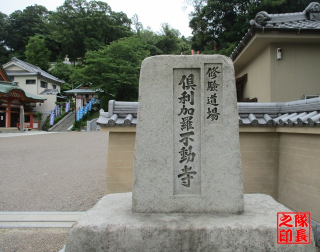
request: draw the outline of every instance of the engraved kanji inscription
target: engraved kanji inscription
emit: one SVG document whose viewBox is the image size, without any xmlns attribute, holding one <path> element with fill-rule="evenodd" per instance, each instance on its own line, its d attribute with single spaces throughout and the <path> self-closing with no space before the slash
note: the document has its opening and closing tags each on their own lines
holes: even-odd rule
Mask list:
<svg viewBox="0 0 320 252">
<path fill-rule="evenodd" d="M 190 171 L 192 170 L 192 167 L 188 167 L 186 164 L 182 170 L 184 172 L 180 174 L 179 173 L 178 178 L 181 178 L 182 182 L 182 185 L 186 187 L 190 187 L 190 180 L 194 178 L 192 175 L 196 175 L 198 173 L 194 171 Z"/>
<path fill-rule="evenodd" d="M 200 168 L 199 156 L 200 140 L 199 142 L 200 132 L 200 82 L 200 73 L 199 69 L 179 69 L 173 72 L 176 73 L 174 77 L 175 84 L 174 85 L 174 92 L 175 96 L 174 101 L 174 124 L 176 129 L 174 138 L 175 140 L 175 148 L 174 157 L 175 161 L 174 165 L 175 169 L 174 174 L 175 185 L 174 192 L 175 195 L 184 194 L 199 194 L 200 190 L 199 177 L 198 173 Z"/>
<path fill-rule="evenodd" d="M 222 93 L 223 88 L 222 83 L 222 64 L 215 64 L 205 64 L 205 83 L 206 87 L 205 92 L 205 107 L 204 107 L 206 112 L 205 123 L 216 124 L 221 123 L 222 114 L 223 108 L 221 103 L 222 99 L 223 91 Z"/>
</svg>

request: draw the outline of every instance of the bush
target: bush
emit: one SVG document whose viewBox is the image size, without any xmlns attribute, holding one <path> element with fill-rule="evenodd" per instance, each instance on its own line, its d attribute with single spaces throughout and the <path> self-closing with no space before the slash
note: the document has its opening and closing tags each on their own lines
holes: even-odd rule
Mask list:
<svg viewBox="0 0 320 252">
<path fill-rule="evenodd" d="M 37 118 L 39 125 L 39 130 L 41 130 L 41 122 L 43 114 L 43 113 L 39 111 L 39 112 L 36 113 Z"/>
<path fill-rule="evenodd" d="M 62 105 L 63 109 L 64 110 L 65 110 L 66 104 L 68 102 L 55 102 L 55 104 L 60 106 L 61 107 Z M 75 106 L 75 103 L 71 101 L 70 102 L 70 110 L 73 111 Z"/>
<path fill-rule="evenodd" d="M 90 115 L 90 111 L 88 111 L 86 115 L 84 115 L 82 119 L 78 121 L 76 121 L 71 129 L 73 131 L 80 131 L 83 126 L 84 128 L 87 124 L 87 120 Z"/>
</svg>

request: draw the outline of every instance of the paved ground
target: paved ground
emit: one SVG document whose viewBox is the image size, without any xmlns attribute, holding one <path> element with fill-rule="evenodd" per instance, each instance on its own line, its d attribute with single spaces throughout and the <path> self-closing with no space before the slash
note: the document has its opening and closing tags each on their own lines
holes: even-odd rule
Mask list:
<svg viewBox="0 0 320 252">
<path fill-rule="evenodd" d="M 54 132 L 67 132 L 67 129 L 71 126 L 72 126 L 75 120 L 75 116 L 74 112 L 71 112 L 68 116 L 67 118 L 63 119 L 63 121 L 58 125 L 51 130 Z"/>
<path fill-rule="evenodd" d="M 51 133 L 32 131 L 24 133 L 0 133 L 0 140 L 0 211 L 85 211 L 91 208 L 104 194 L 105 190 L 107 142 L 107 134 L 103 132 L 85 132 Z M 70 228 L 0 228 L 0 252 L 39 252 L 60 251 L 63 247 Z"/>
<path fill-rule="evenodd" d="M 70 228 L 16 228 L 14 229 L 0 229 L 0 251 L 3 252 L 56 252 L 61 250 L 65 244 L 66 239 Z"/>
<path fill-rule="evenodd" d="M 105 189 L 105 181 L 107 146 L 107 134 L 103 132 L 71 132 L 67 133 L 62 133 L 38 135 L 26 135 L 19 137 L 0 137 L 1 150 L 0 155 L 0 190 L 1 194 L 0 201 L 0 211 L 84 211 L 89 209 L 104 195 Z"/>
</svg>

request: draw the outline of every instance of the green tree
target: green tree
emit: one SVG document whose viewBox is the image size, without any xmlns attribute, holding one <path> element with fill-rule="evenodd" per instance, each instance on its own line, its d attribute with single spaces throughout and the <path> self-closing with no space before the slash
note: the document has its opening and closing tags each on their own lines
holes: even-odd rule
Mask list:
<svg viewBox="0 0 320 252">
<path fill-rule="evenodd" d="M 138 37 L 130 37 L 117 40 L 97 51 L 90 51 L 86 53 L 84 63 L 81 68 L 77 69 L 72 78 L 74 82 L 80 84 L 89 82 L 92 83 L 92 88 L 104 90 L 104 96 L 112 97 L 117 100 L 123 100 L 132 101 L 137 100 L 138 94 L 139 74 L 142 60 L 148 56 L 149 54 L 144 45 Z"/>
<path fill-rule="evenodd" d="M 163 51 L 156 46 L 156 44 L 158 41 L 160 36 L 154 32 L 148 27 L 147 29 L 142 29 L 138 34 L 138 36 L 142 42 L 146 45 L 147 50 L 149 51 L 151 56 L 164 54 L 163 53 Z"/>
<path fill-rule="evenodd" d="M 143 30 L 143 26 L 141 22 L 139 22 L 139 18 L 137 14 L 134 14 L 134 15 L 131 20 L 132 20 L 132 23 L 135 29 L 135 31 L 139 37 L 141 31 Z"/>
<path fill-rule="evenodd" d="M 53 39 L 61 45 L 61 56 L 67 54 L 68 54 L 71 60 L 75 60 L 79 57 L 84 57 L 86 51 L 97 50 L 102 46 L 106 45 L 115 40 L 132 35 L 130 28 L 131 20 L 123 13 L 113 12 L 108 4 L 101 1 L 71 0 L 66 0 L 62 6 L 58 7 L 56 12 L 53 12 L 50 16 L 50 20 L 51 38 Z"/>
<path fill-rule="evenodd" d="M 37 35 L 47 35 L 48 33 L 47 27 L 49 11 L 43 6 L 39 5 L 35 5 L 26 7 L 23 11 L 16 11 L 10 14 L 8 19 L 7 34 L 5 41 L 5 45 L 10 49 L 13 54 L 22 59 L 24 59 L 26 46 L 28 43 L 30 37 Z"/>
<path fill-rule="evenodd" d="M 60 62 L 56 64 L 50 72 L 52 75 L 60 79 L 65 81 L 65 82 L 61 87 L 61 91 L 65 91 L 70 90 L 72 86 L 72 82 L 71 77 L 74 72 L 75 72 L 75 68 L 71 65 L 69 64 L 65 64 L 61 62 Z"/>
<path fill-rule="evenodd" d="M 316 2 L 313 0 L 262 0 L 258 6 L 256 10 L 257 12 L 261 11 L 265 11 L 269 13 L 269 14 L 282 13 L 286 13 L 301 12 L 312 2 Z"/>
<path fill-rule="evenodd" d="M 228 44 L 239 41 L 247 30 L 250 19 L 251 17 L 249 11 L 255 9 L 259 1 L 251 0 L 208 0 L 206 5 L 192 13 L 192 18 L 190 22 L 190 26 L 193 30 L 192 45 L 194 49 L 202 51 L 210 51 L 216 48 L 222 49 Z"/>
<path fill-rule="evenodd" d="M 42 70 L 47 71 L 49 67 L 50 53 L 50 52 L 46 47 L 45 43 L 45 39 L 40 37 L 41 36 L 33 36 L 35 37 L 30 37 L 28 45 L 27 44 L 25 53 L 26 57 L 26 61 L 41 68 Z"/>
<path fill-rule="evenodd" d="M 0 13 L 0 63 L 4 63 L 8 61 L 9 61 L 9 52 L 11 52 L 6 49 L 6 41 L 8 34 L 8 16 L 5 14 L 1 12 Z"/>
<path fill-rule="evenodd" d="M 162 25 L 162 31 L 158 40 L 156 43 L 156 45 L 163 53 L 164 54 L 180 54 L 179 41 L 180 32 L 177 30 L 172 28 L 166 23 Z"/>
<path fill-rule="evenodd" d="M 219 53 L 229 55 L 247 31 L 250 26 L 249 22 L 260 11 L 266 11 L 270 14 L 281 13 L 302 12 L 312 0 L 206 0 L 191 0 L 194 10 L 191 14 L 192 19 L 189 24 L 193 31 L 192 43 L 192 47 L 205 53 Z"/>
</svg>

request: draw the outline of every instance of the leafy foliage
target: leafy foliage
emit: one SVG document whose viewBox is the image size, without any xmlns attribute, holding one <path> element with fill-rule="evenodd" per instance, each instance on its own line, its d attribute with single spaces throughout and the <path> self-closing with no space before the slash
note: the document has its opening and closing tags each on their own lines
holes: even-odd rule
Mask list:
<svg viewBox="0 0 320 252">
<path fill-rule="evenodd" d="M 201 0 L 193 0 L 194 11 L 191 15 L 190 27 L 193 29 L 192 45 L 194 49 L 199 50 L 205 53 L 219 53 L 227 55 L 231 52 L 244 35 L 250 26 L 249 25 L 249 21 L 254 18 L 259 11 L 266 11 L 271 14 L 276 13 L 281 13 L 300 12 L 304 10 L 309 3 L 314 2 L 311 0 L 209 0 L 205 1 Z"/>
<path fill-rule="evenodd" d="M 77 70 L 73 76 L 72 76 L 75 83 L 86 83 L 88 82 L 93 83 L 92 88 L 100 89 L 104 91 L 105 95 L 111 96 L 118 100 L 136 100 L 138 96 L 138 89 L 140 66 L 143 59 L 147 57 L 149 53 L 145 48 L 144 44 L 136 37 L 128 37 L 130 38 L 125 38 L 115 41 L 108 45 L 97 51 L 91 51 L 87 52 L 85 58 L 83 66 Z"/>
<path fill-rule="evenodd" d="M 42 70 L 47 71 L 49 67 L 50 52 L 46 47 L 45 43 L 45 39 L 40 37 L 41 36 L 33 36 L 35 37 L 30 37 L 28 45 L 27 44 L 25 53 L 26 57 L 26 61 L 30 63 L 40 67 Z"/>
<path fill-rule="evenodd" d="M 248 24 L 253 14 L 250 11 L 255 9 L 258 1 L 247 0 L 241 1 L 243 0 L 208 0 L 205 6 L 192 14 L 193 18 L 190 22 L 190 26 L 193 30 L 192 44 L 195 49 L 203 51 L 210 51 L 216 48 L 222 48 L 228 43 L 230 44 L 236 41 L 239 41 L 245 33 L 248 28 Z"/>
<path fill-rule="evenodd" d="M 65 64 L 61 62 L 58 62 L 50 72 L 52 75 L 60 79 L 65 81 L 65 85 L 64 83 L 61 87 L 61 91 L 66 91 L 71 89 L 72 84 L 71 75 L 75 72 L 75 68 L 72 66 L 68 64 Z"/>
<path fill-rule="evenodd" d="M 35 5 L 26 7 L 23 11 L 16 11 L 9 15 L 6 29 L 7 29 L 6 34 L 4 34 L 4 38 L 5 44 L 14 54 L 16 56 L 24 60 L 26 46 L 29 42 L 29 38 L 38 35 L 48 35 L 47 25 L 49 12 L 44 6 L 39 5 Z"/>
<path fill-rule="evenodd" d="M 7 38 L 8 34 L 8 16 L 5 14 L 1 12 L 0 13 L 0 51 L 0 63 L 4 63 L 9 60 L 9 52 L 6 48 L 5 39 Z"/>
<path fill-rule="evenodd" d="M 113 41 L 123 37 L 131 36 L 130 26 L 131 20 L 123 13 L 113 12 L 108 4 L 100 1 L 72 0 L 66 0 L 63 5 L 57 8 L 57 11 L 52 13 L 49 18 L 50 22 L 51 37 L 61 45 L 61 51 L 62 55 L 68 54 L 71 59 L 75 60 L 80 57 L 84 57 L 86 51 L 93 50 L 97 50 L 102 46 L 106 45 Z"/>
<path fill-rule="evenodd" d="M 179 54 L 182 52 L 191 52 L 191 44 L 189 40 L 184 37 L 180 37 L 180 33 L 178 30 L 171 28 L 169 24 L 166 23 L 162 25 L 162 30 L 160 34 L 155 33 L 149 29 L 139 31 L 139 34 L 137 34 L 140 39 L 146 46 L 149 51 L 151 56 L 165 54 Z"/>
</svg>

